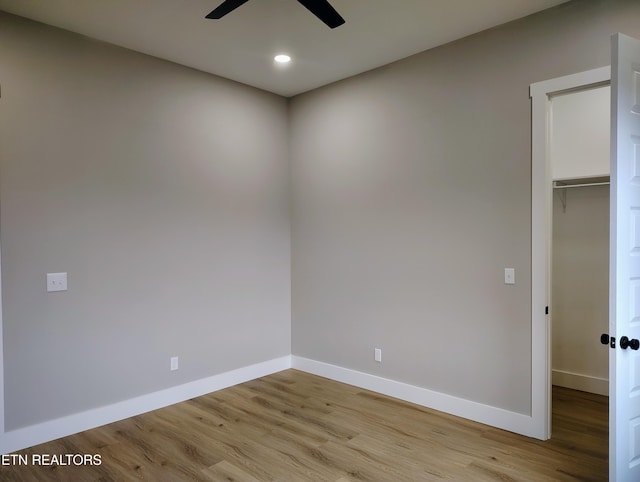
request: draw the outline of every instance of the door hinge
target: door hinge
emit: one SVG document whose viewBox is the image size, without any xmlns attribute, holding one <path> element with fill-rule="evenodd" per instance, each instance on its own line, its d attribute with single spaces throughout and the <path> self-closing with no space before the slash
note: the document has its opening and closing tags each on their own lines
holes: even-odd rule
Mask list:
<svg viewBox="0 0 640 482">
<path fill-rule="evenodd" d="M 545 308 L 545 315 L 548 315 L 549 313 L 549 308 L 547 305 Z"/>
</svg>

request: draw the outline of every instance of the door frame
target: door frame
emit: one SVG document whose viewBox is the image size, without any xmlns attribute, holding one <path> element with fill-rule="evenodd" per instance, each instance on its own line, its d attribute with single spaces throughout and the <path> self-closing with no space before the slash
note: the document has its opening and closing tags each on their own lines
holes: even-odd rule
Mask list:
<svg viewBox="0 0 640 482">
<path fill-rule="evenodd" d="M 551 100 L 554 95 L 610 84 L 611 70 L 610 65 L 600 68 L 530 84 L 530 96 L 532 104 L 532 187 L 531 242 L 532 255 L 531 286 L 532 386 L 531 415 L 538 439 L 547 440 L 551 435 L 551 312 L 551 259 L 553 191 L 550 152 Z"/>
</svg>

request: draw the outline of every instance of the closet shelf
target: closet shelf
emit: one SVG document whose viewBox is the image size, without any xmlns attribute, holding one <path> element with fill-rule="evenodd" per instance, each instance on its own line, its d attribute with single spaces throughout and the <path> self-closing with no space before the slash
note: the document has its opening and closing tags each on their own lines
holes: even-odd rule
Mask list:
<svg viewBox="0 0 640 482">
<path fill-rule="evenodd" d="M 563 212 L 566 212 L 567 200 L 566 189 L 571 188 L 610 185 L 610 176 L 601 176 L 601 177 L 583 178 L 556 180 L 553 181 L 553 190 L 559 189 L 560 198 L 563 208 Z"/>
<path fill-rule="evenodd" d="M 609 176 L 600 176 L 602 177 L 584 178 L 569 179 L 559 180 L 553 180 L 553 189 L 565 189 L 570 188 L 585 187 L 606 185 L 610 185 L 610 180 Z"/>
</svg>

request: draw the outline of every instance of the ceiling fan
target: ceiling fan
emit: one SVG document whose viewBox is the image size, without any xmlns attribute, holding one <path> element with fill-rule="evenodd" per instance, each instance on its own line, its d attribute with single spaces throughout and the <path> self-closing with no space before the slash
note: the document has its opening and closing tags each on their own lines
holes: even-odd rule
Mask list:
<svg viewBox="0 0 640 482">
<path fill-rule="evenodd" d="M 345 21 L 329 3 L 327 0 L 298 0 L 298 2 L 304 6 L 329 27 L 333 29 L 345 23 Z M 220 5 L 206 16 L 207 19 L 219 19 L 231 12 L 249 0 L 224 0 Z"/>
</svg>

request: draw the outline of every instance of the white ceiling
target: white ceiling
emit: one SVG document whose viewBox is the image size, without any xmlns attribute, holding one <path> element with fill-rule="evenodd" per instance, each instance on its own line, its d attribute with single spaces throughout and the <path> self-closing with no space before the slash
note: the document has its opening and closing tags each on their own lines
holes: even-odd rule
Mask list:
<svg viewBox="0 0 640 482">
<path fill-rule="evenodd" d="M 386 64 L 428 49 L 565 2 L 567 0 L 330 0 L 335 9 L 345 18 L 346 24 L 331 30 L 295 0 L 251 0 L 220 20 L 208 20 L 204 17 L 223 0 L 0 0 L 0 10 L 19 15 L 124 47 L 168 60 L 289 97 Z M 273 56 L 282 51 L 293 56 L 293 62 L 285 67 L 274 65 Z"/>
</svg>

